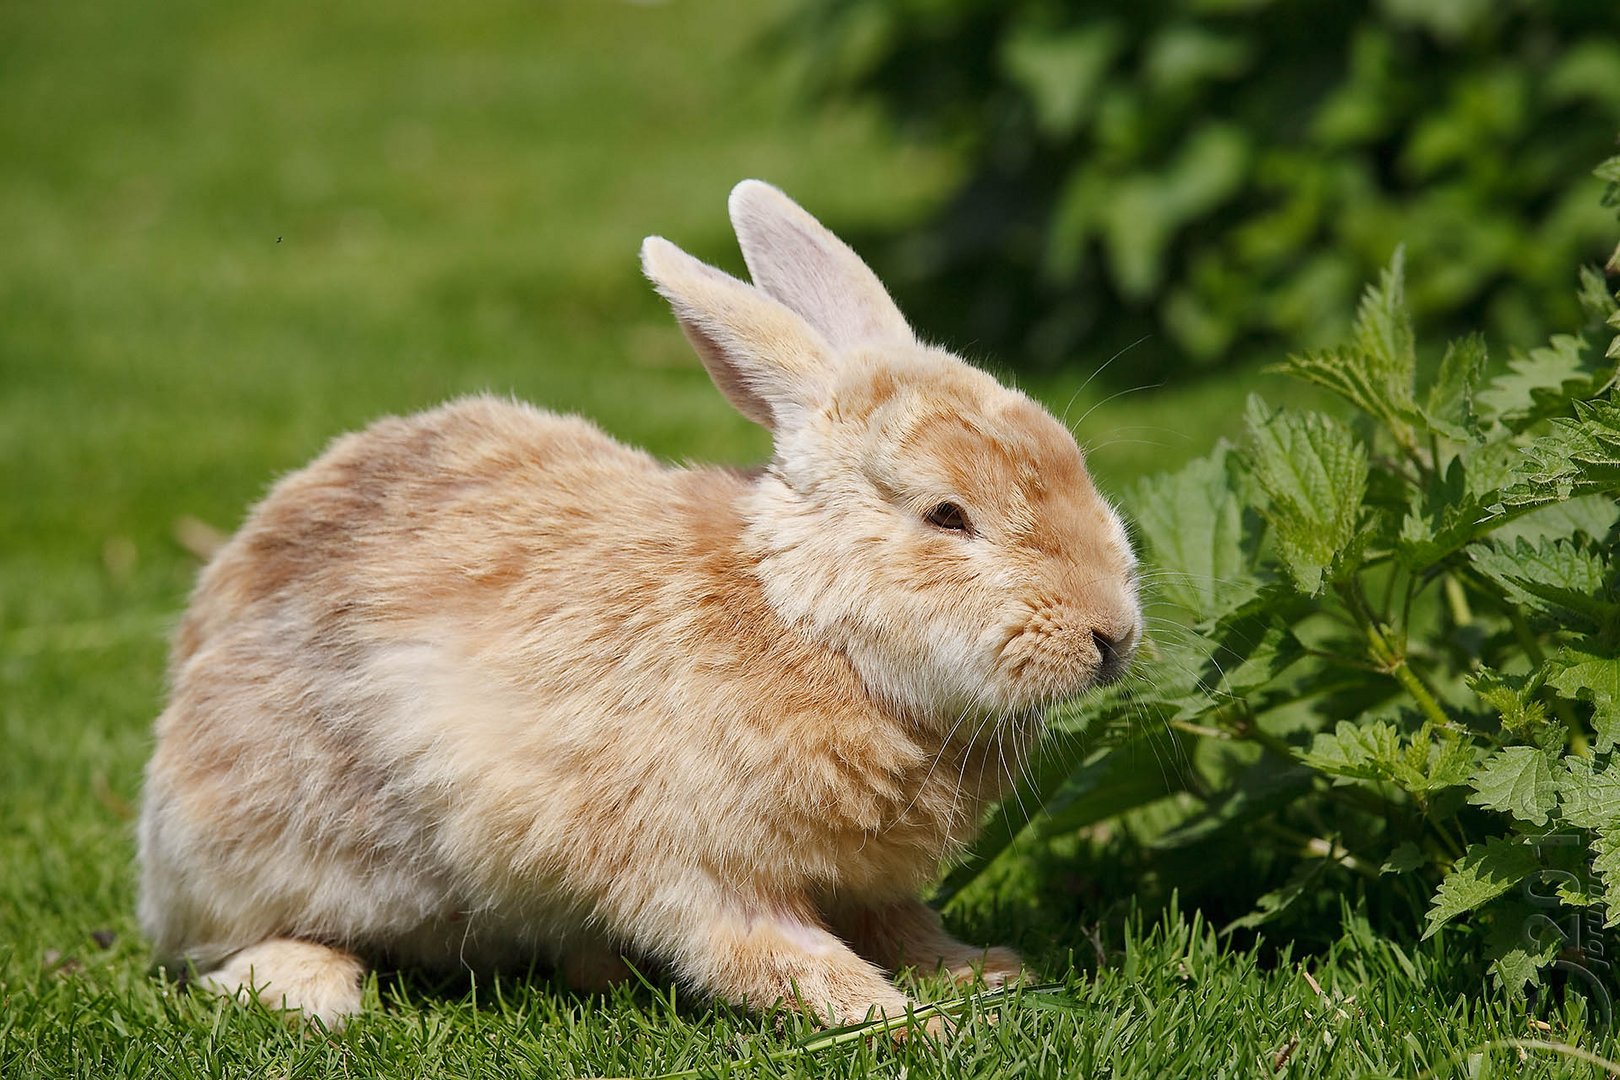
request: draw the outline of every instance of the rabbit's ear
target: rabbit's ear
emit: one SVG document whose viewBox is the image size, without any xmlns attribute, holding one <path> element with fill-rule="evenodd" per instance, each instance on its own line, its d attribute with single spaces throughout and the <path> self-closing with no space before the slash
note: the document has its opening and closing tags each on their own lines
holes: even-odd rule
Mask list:
<svg viewBox="0 0 1620 1080">
<path fill-rule="evenodd" d="M 780 426 L 785 413 L 810 402 L 832 351 L 826 342 L 803 318 L 758 289 L 700 261 L 659 236 L 646 237 L 640 250 L 644 273 L 671 305 L 678 321 L 718 388 L 744 416 L 773 431 Z"/>
<path fill-rule="evenodd" d="M 759 180 L 744 180 L 733 189 L 729 202 L 730 215 L 754 284 L 799 314 L 833 346 L 842 349 L 861 345 L 915 341 L 913 332 L 877 277 L 852 249 L 778 189 Z"/>
</svg>

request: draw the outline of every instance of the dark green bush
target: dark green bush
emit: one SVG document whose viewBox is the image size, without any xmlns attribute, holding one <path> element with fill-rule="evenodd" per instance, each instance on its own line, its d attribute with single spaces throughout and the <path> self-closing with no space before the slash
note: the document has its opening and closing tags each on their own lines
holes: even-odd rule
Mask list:
<svg viewBox="0 0 1620 1080">
<path fill-rule="evenodd" d="M 1027 370 L 1082 358 L 1089 366 L 1146 334 L 1152 340 L 1116 368 L 1141 374 L 1321 344 L 1337 335 L 1357 289 L 1404 242 L 1413 274 L 1408 300 L 1421 331 L 1442 335 L 1480 328 L 1505 345 L 1527 346 L 1578 317 L 1569 291 L 1573 266 L 1602 259 L 1607 228 L 1592 186 L 1568 182 L 1609 153 L 1620 122 L 1620 5 L 1608 0 L 1383 0 L 1377 4 L 1307 0 L 1144 0 L 1126 5 L 1020 0 L 799 0 L 784 32 L 822 92 L 877 100 L 904 131 L 957 149 L 967 165 L 953 196 L 920 231 L 909 232 L 879 258 L 922 323 Z"/>
</svg>

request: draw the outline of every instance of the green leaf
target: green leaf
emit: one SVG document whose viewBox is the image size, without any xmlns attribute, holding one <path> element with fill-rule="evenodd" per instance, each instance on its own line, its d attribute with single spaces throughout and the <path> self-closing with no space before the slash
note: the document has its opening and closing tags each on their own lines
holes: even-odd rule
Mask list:
<svg viewBox="0 0 1620 1080">
<path fill-rule="evenodd" d="M 1311 596 L 1319 593 L 1355 534 L 1367 482 L 1366 450 L 1341 423 L 1322 414 L 1285 411 L 1271 413 L 1258 396 L 1251 396 L 1247 406 L 1248 456 L 1254 478 L 1267 499 L 1261 512 L 1273 530 L 1279 555 L 1299 590 Z"/>
<path fill-rule="evenodd" d="M 1394 773 L 1394 779 L 1409 791 L 1416 793 L 1428 793 L 1465 784 L 1475 771 L 1478 751 L 1471 741 L 1450 730 L 1435 730 L 1432 725 L 1426 723 L 1408 746 L 1401 763 Z"/>
<path fill-rule="evenodd" d="M 1488 669 L 1483 669 L 1466 678 L 1467 684 L 1480 698 L 1500 714 L 1504 728 L 1510 736 L 1516 739 L 1534 739 L 1546 722 L 1547 714 L 1546 706 L 1538 696 L 1544 681 L 1544 671 L 1540 669 L 1528 676 L 1510 676 Z"/>
<path fill-rule="evenodd" d="M 1540 420 L 1566 413 L 1574 402 L 1599 395 L 1614 381 L 1616 370 L 1615 358 L 1604 357 L 1580 335 L 1559 334 L 1548 343 L 1510 361 L 1508 370 L 1479 391 L 1474 399 L 1483 413 L 1515 431 L 1521 431 Z"/>
<path fill-rule="evenodd" d="M 1234 491 L 1228 472 L 1228 445 L 1222 441 L 1209 456 L 1194 460 L 1175 472 L 1149 478 L 1135 485 L 1127 502 L 1152 561 L 1165 570 L 1154 587 L 1155 595 L 1178 605 L 1200 621 L 1216 618 L 1244 603 L 1257 593 L 1258 585 L 1251 571 L 1253 536 L 1246 536 L 1243 502 Z"/>
<path fill-rule="evenodd" d="M 1535 747 L 1513 746 L 1502 749 L 1490 757 L 1470 781 L 1476 792 L 1468 799 L 1470 803 L 1509 814 L 1520 820 L 1539 826 L 1546 823 L 1550 813 L 1558 803 L 1552 771 L 1545 753 Z"/>
<path fill-rule="evenodd" d="M 1490 510 L 1495 513 L 1566 500 L 1579 494 L 1620 492 L 1620 408 L 1612 400 L 1576 401 L 1574 418 L 1558 418 L 1551 421 L 1551 432 L 1526 446 L 1511 478 Z"/>
<path fill-rule="evenodd" d="M 1335 349 L 1290 355 L 1279 370 L 1327 388 L 1396 431 L 1403 445 L 1411 443 L 1410 420 L 1418 414 L 1414 396 L 1416 356 L 1411 320 L 1405 303 L 1403 250 L 1398 248 L 1389 267 L 1384 270 L 1377 285 L 1369 286 L 1363 296 L 1349 342 Z M 1460 383 L 1471 358 L 1454 359 L 1449 377 Z"/>
<path fill-rule="evenodd" d="M 1380 873 L 1405 873 L 1427 865 L 1428 859 L 1417 845 L 1411 841 L 1403 841 L 1394 848 L 1380 867 Z"/>
<path fill-rule="evenodd" d="M 1279 766 L 1274 757 L 1265 756 L 1236 774 L 1224 789 L 1209 799 L 1205 808 L 1185 821 L 1167 830 L 1149 843 L 1151 847 L 1165 850 L 1208 843 L 1220 832 L 1249 823 L 1278 811 L 1292 803 L 1312 787 L 1315 774 L 1309 769 L 1293 763 Z"/>
<path fill-rule="evenodd" d="M 1582 537 L 1588 540 L 1603 541 L 1620 518 L 1620 504 L 1612 495 L 1604 493 L 1581 496 L 1535 508 L 1508 522 L 1493 521 L 1485 523 L 1493 540 L 1504 542 L 1522 538 L 1537 545 L 1544 539 L 1573 539 Z"/>
<path fill-rule="evenodd" d="M 1343 778 L 1394 782 L 1413 794 L 1426 794 L 1467 783 L 1475 771 L 1478 751 L 1472 742 L 1449 730 L 1438 730 L 1426 722 L 1411 739 L 1403 739 L 1395 726 L 1383 720 L 1355 722 L 1339 721 L 1333 733 L 1318 733 L 1301 762 L 1327 775 Z"/>
<path fill-rule="evenodd" d="M 1581 266 L 1580 271 L 1580 286 L 1577 296 L 1581 306 L 1592 322 L 1614 326 L 1620 317 L 1620 303 L 1603 273 L 1593 266 Z"/>
<path fill-rule="evenodd" d="M 1098 20 L 1068 33 L 1053 34 L 1048 29 L 1024 25 L 1010 32 L 1002 41 L 1001 64 L 1012 82 L 1022 90 L 1031 103 L 1037 123 L 1045 136 L 1064 139 L 1083 125 L 1095 104 L 1098 92 L 1122 41 L 1118 26 Z"/>
<path fill-rule="evenodd" d="M 1328 775 L 1349 778 L 1384 780 L 1392 777 L 1401 757 L 1401 740 L 1395 728 L 1384 721 L 1362 724 L 1339 720 L 1333 733 L 1319 733 L 1314 736 L 1311 747 L 1302 759 L 1305 764 Z"/>
<path fill-rule="evenodd" d="M 1600 752 L 1620 744 L 1620 656 L 1593 651 L 1591 646 L 1575 644 L 1563 647 L 1549 658 L 1547 683 L 1567 699 L 1591 702 L 1593 709 L 1592 721 L 1596 735 L 1593 750 Z"/>
<path fill-rule="evenodd" d="M 1480 532 L 1483 512 L 1477 499 L 1472 496 L 1463 457 L 1453 459 L 1447 468 L 1428 477 L 1422 486 L 1411 489 L 1407 511 L 1396 539 L 1396 546 L 1402 561 L 1411 570 L 1426 570 L 1464 546 Z"/>
<path fill-rule="evenodd" d="M 1473 910 L 1511 889 L 1538 868 L 1537 854 L 1532 847 L 1500 837 L 1491 837 L 1482 844 L 1472 844 L 1439 885 L 1428 912 L 1424 939 L 1431 937 L 1444 924 L 1457 916 Z"/>
<path fill-rule="evenodd" d="M 1557 779 L 1562 821 L 1579 828 L 1587 828 L 1610 832 L 1620 832 L 1620 768 L 1611 768 L 1606 764 L 1595 767 L 1591 758 L 1570 755 L 1563 759 L 1564 771 Z"/>
<path fill-rule="evenodd" d="M 1474 408 L 1474 394 L 1485 369 L 1487 353 L 1483 338 L 1476 334 L 1453 342 L 1448 346 L 1435 381 L 1429 386 L 1422 409 L 1422 416 L 1433 431 L 1459 441 L 1471 440 L 1479 436 L 1479 423 Z"/>
<path fill-rule="evenodd" d="M 1548 934 L 1538 938 L 1530 930 L 1542 923 L 1534 918 L 1543 911 L 1521 901 L 1504 901 L 1493 910 L 1493 917 L 1486 941 L 1486 950 L 1492 974 L 1499 988 L 1512 996 L 1523 998 L 1525 986 L 1538 986 L 1541 980 L 1540 973 L 1557 955 L 1561 942 L 1557 934 Z"/>
<path fill-rule="evenodd" d="M 1566 628 L 1595 631 L 1620 617 L 1620 606 L 1608 597 L 1608 562 L 1588 545 L 1567 540 L 1541 540 L 1537 545 L 1520 538 L 1510 543 L 1496 542 L 1471 546 L 1468 552 L 1476 569 L 1502 588 L 1506 599 L 1514 605 L 1554 617 Z"/>
<path fill-rule="evenodd" d="M 1603 887 L 1602 899 L 1605 909 L 1605 928 L 1620 925 L 1620 830 L 1599 830 L 1592 845 L 1595 856 L 1592 867 Z"/>
</svg>

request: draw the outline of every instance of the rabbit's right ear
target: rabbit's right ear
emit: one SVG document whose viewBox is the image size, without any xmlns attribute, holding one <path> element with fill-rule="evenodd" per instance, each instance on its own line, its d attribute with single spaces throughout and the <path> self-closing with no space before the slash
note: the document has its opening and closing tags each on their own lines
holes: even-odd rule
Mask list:
<svg viewBox="0 0 1620 1080">
<path fill-rule="evenodd" d="M 735 186 L 729 200 L 730 215 L 750 273 L 757 286 L 805 318 L 832 346 L 841 349 L 889 343 L 914 343 L 916 339 L 906 321 L 877 276 L 850 247 L 776 187 L 757 180 L 744 180 Z"/>
<path fill-rule="evenodd" d="M 696 259 L 659 236 L 646 237 L 641 248 L 642 269 L 659 293 L 670 303 L 679 323 L 719 389 L 744 416 L 775 432 L 786 415 L 816 399 L 816 389 L 832 351 L 826 342 L 802 317 L 758 289 Z"/>
</svg>

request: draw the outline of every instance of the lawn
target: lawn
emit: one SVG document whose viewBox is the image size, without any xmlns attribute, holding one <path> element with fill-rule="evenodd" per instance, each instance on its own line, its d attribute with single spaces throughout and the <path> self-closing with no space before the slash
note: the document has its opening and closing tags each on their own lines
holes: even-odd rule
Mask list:
<svg viewBox="0 0 1620 1080">
<path fill-rule="evenodd" d="M 1532 1021 L 1460 974 L 1439 939 L 1413 951 L 1379 941 L 1359 922 L 1322 954 L 1232 945 L 1193 915 L 1158 909 L 1111 921 L 1079 901 L 1053 910 L 1003 896 L 951 909 L 959 931 L 1020 944 L 1052 984 L 997 1003 L 999 1023 L 971 1016 L 944 1047 L 859 1038 L 816 1051 L 798 1047 L 813 1031 L 679 999 L 658 981 L 605 998 L 571 996 L 546 978 L 439 985 L 393 976 L 375 985 L 376 1007 L 337 1037 L 290 1030 L 270 1015 L 183 993 L 155 977 L 133 917 L 132 810 L 162 693 L 165 641 L 197 568 L 196 534 L 231 529 L 269 481 L 366 419 L 487 388 L 592 416 L 611 432 L 673 459 L 757 460 L 766 441 L 722 403 L 635 265 L 640 237 L 655 231 L 728 268 L 741 269 L 724 220 L 724 194 L 742 176 L 771 178 L 839 228 L 907 221 L 951 178 L 952 161 L 894 145 L 868 115 L 813 112 L 795 95 L 792 67 L 759 43 L 773 9 L 712 3 L 475 4 L 392 3 L 220 5 L 184 0 L 115 5 L 73 1 L 5 7 L 0 27 L 0 493 L 0 981 L 0 1076 L 645 1075 L 688 1068 L 733 1075 L 1031 1076 L 1592 1074 L 1568 1055 L 1487 1045 L 1504 1039 L 1579 1040 L 1581 1020 L 1554 1012 Z M 1086 379 L 1108 356 L 1086 356 L 1037 392 L 1074 419 L 1108 490 L 1196 454 L 1237 425 L 1237 406 L 1256 378 L 1154 388 L 1117 398 Z"/>
</svg>

